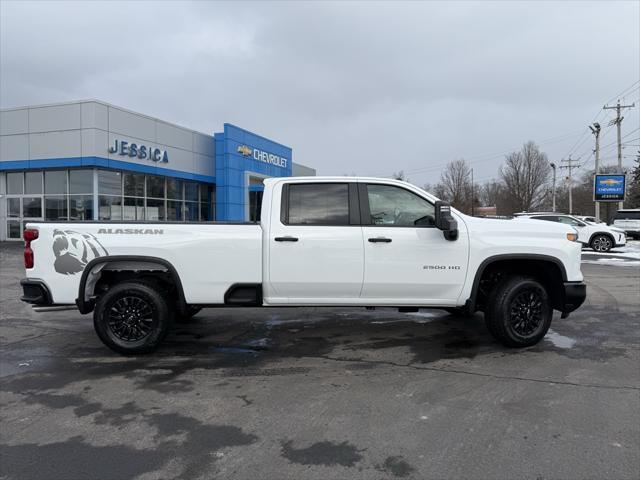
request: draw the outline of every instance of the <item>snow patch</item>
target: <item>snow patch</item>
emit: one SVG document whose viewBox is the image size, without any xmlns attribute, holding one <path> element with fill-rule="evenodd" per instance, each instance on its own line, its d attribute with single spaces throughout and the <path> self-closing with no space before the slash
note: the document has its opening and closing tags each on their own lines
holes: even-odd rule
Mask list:
<svg viewBox="0 0 640 480">
<path fill-rule="evenodd" d="M 564 349 L 570 349 L 576 344 L 576 340 L 559 334 L 549 328 L 548 332 L 544 338 L 552 343 L 556 347 Z"/>
<path fill-rule="evenodd" d="M 582 260 L 582 263 L 600 265 L 618 266 L 629 267 L 640 267 L 640 260 L 636 261 L 637 260 L 627 260 L 619 258 L 603 258 L 595 260 Z"/>
</svg>

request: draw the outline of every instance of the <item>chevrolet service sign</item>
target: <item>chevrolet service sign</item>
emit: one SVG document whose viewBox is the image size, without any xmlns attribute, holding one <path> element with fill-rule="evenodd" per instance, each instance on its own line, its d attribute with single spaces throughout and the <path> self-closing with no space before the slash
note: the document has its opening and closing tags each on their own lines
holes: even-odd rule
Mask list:
<svg viewBox="0 0 640 480">
<path fill-rule="evenodd" d="M 624 174 L 599 175 L 595 175 L 594 184 L 594 201 L 623 201 L 625 197 L 625 189 L 626 183 Z"/>
</svg>

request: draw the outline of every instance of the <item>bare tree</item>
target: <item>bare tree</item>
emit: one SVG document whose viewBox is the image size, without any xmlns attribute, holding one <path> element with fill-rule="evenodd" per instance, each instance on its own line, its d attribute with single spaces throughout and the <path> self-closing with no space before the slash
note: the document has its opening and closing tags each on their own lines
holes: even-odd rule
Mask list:
<svg viewBox="0 0 640 480">
<path fill-rule="evenodd" d="M 441 182 L 445 199 L 450 202 L 456 208 L 464 212 L 470 211 L 471 201 L 471 169 L 468 164 L 464 159 L 459 159 L 448 163 L 441 175 Z"/>
<path fill-rule="evenodd" d="M 495 180 L 490 180 L 485 183 L 481 188 L 479 196 L 480 198 L 480 202 L 485 206 L 497 206 L 501 203 L 504 192 L 504 188 L 503 184 Z"/>
<path fill-rule="evenodd" d="M 500 174 L 503 180 L 510 206 L 513 211 L 529 211 L 534 210 L 543 202 L 546 190 L 545 186 L 548 181 L 550 170 L 549 162 L 545 153 L 541 152 L 536 144 L 531 141 L 524 144 L 520 152 L 513 152 L 506 156 L 505 165 L 500 168 Z"/>
<path fill-rule="evenodd" d="M 446 197 L 446 193 L 445 193 L 443 183 L 431 184 L 428 183 L 423 186 L 423 190 L 427 191 L 428 192 L 442 200 L 448 201 Z"/>
<path fill-rule="evenodd" d="M 392 178 L 396 180 L 407 181 L 409 181 L 405 174 L 403 170 L 399 170 L 401 171 L 395 172 L 392 174 Z"/>
</svg>

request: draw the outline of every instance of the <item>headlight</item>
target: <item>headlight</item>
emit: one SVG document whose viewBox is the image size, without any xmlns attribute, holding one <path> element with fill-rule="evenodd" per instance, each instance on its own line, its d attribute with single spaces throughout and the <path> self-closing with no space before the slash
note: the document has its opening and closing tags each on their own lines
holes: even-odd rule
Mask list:
<svg viewBox="0 0 640 480">
<path fill-rule="evenodd" d="M 566 236 L 567 240 L 572 241 L 577 241 L 578 235 L 575 233 L 567 233 Z"/>
</svg>

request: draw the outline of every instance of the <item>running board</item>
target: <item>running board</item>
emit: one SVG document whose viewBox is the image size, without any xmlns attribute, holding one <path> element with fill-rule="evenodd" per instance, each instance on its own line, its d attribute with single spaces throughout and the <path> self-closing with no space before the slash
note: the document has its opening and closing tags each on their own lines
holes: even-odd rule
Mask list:
<svg viewBox="0 0 640 480">
<path fill-rule="evenodd" d="M 36 306 L 32 307 L 34 311 L 40 313 L 47 312 L 62 311 L 73 310 L 77 310 L 77 306 L 73 305 L 60 305 L 58 306 Z"/>
</svg>

